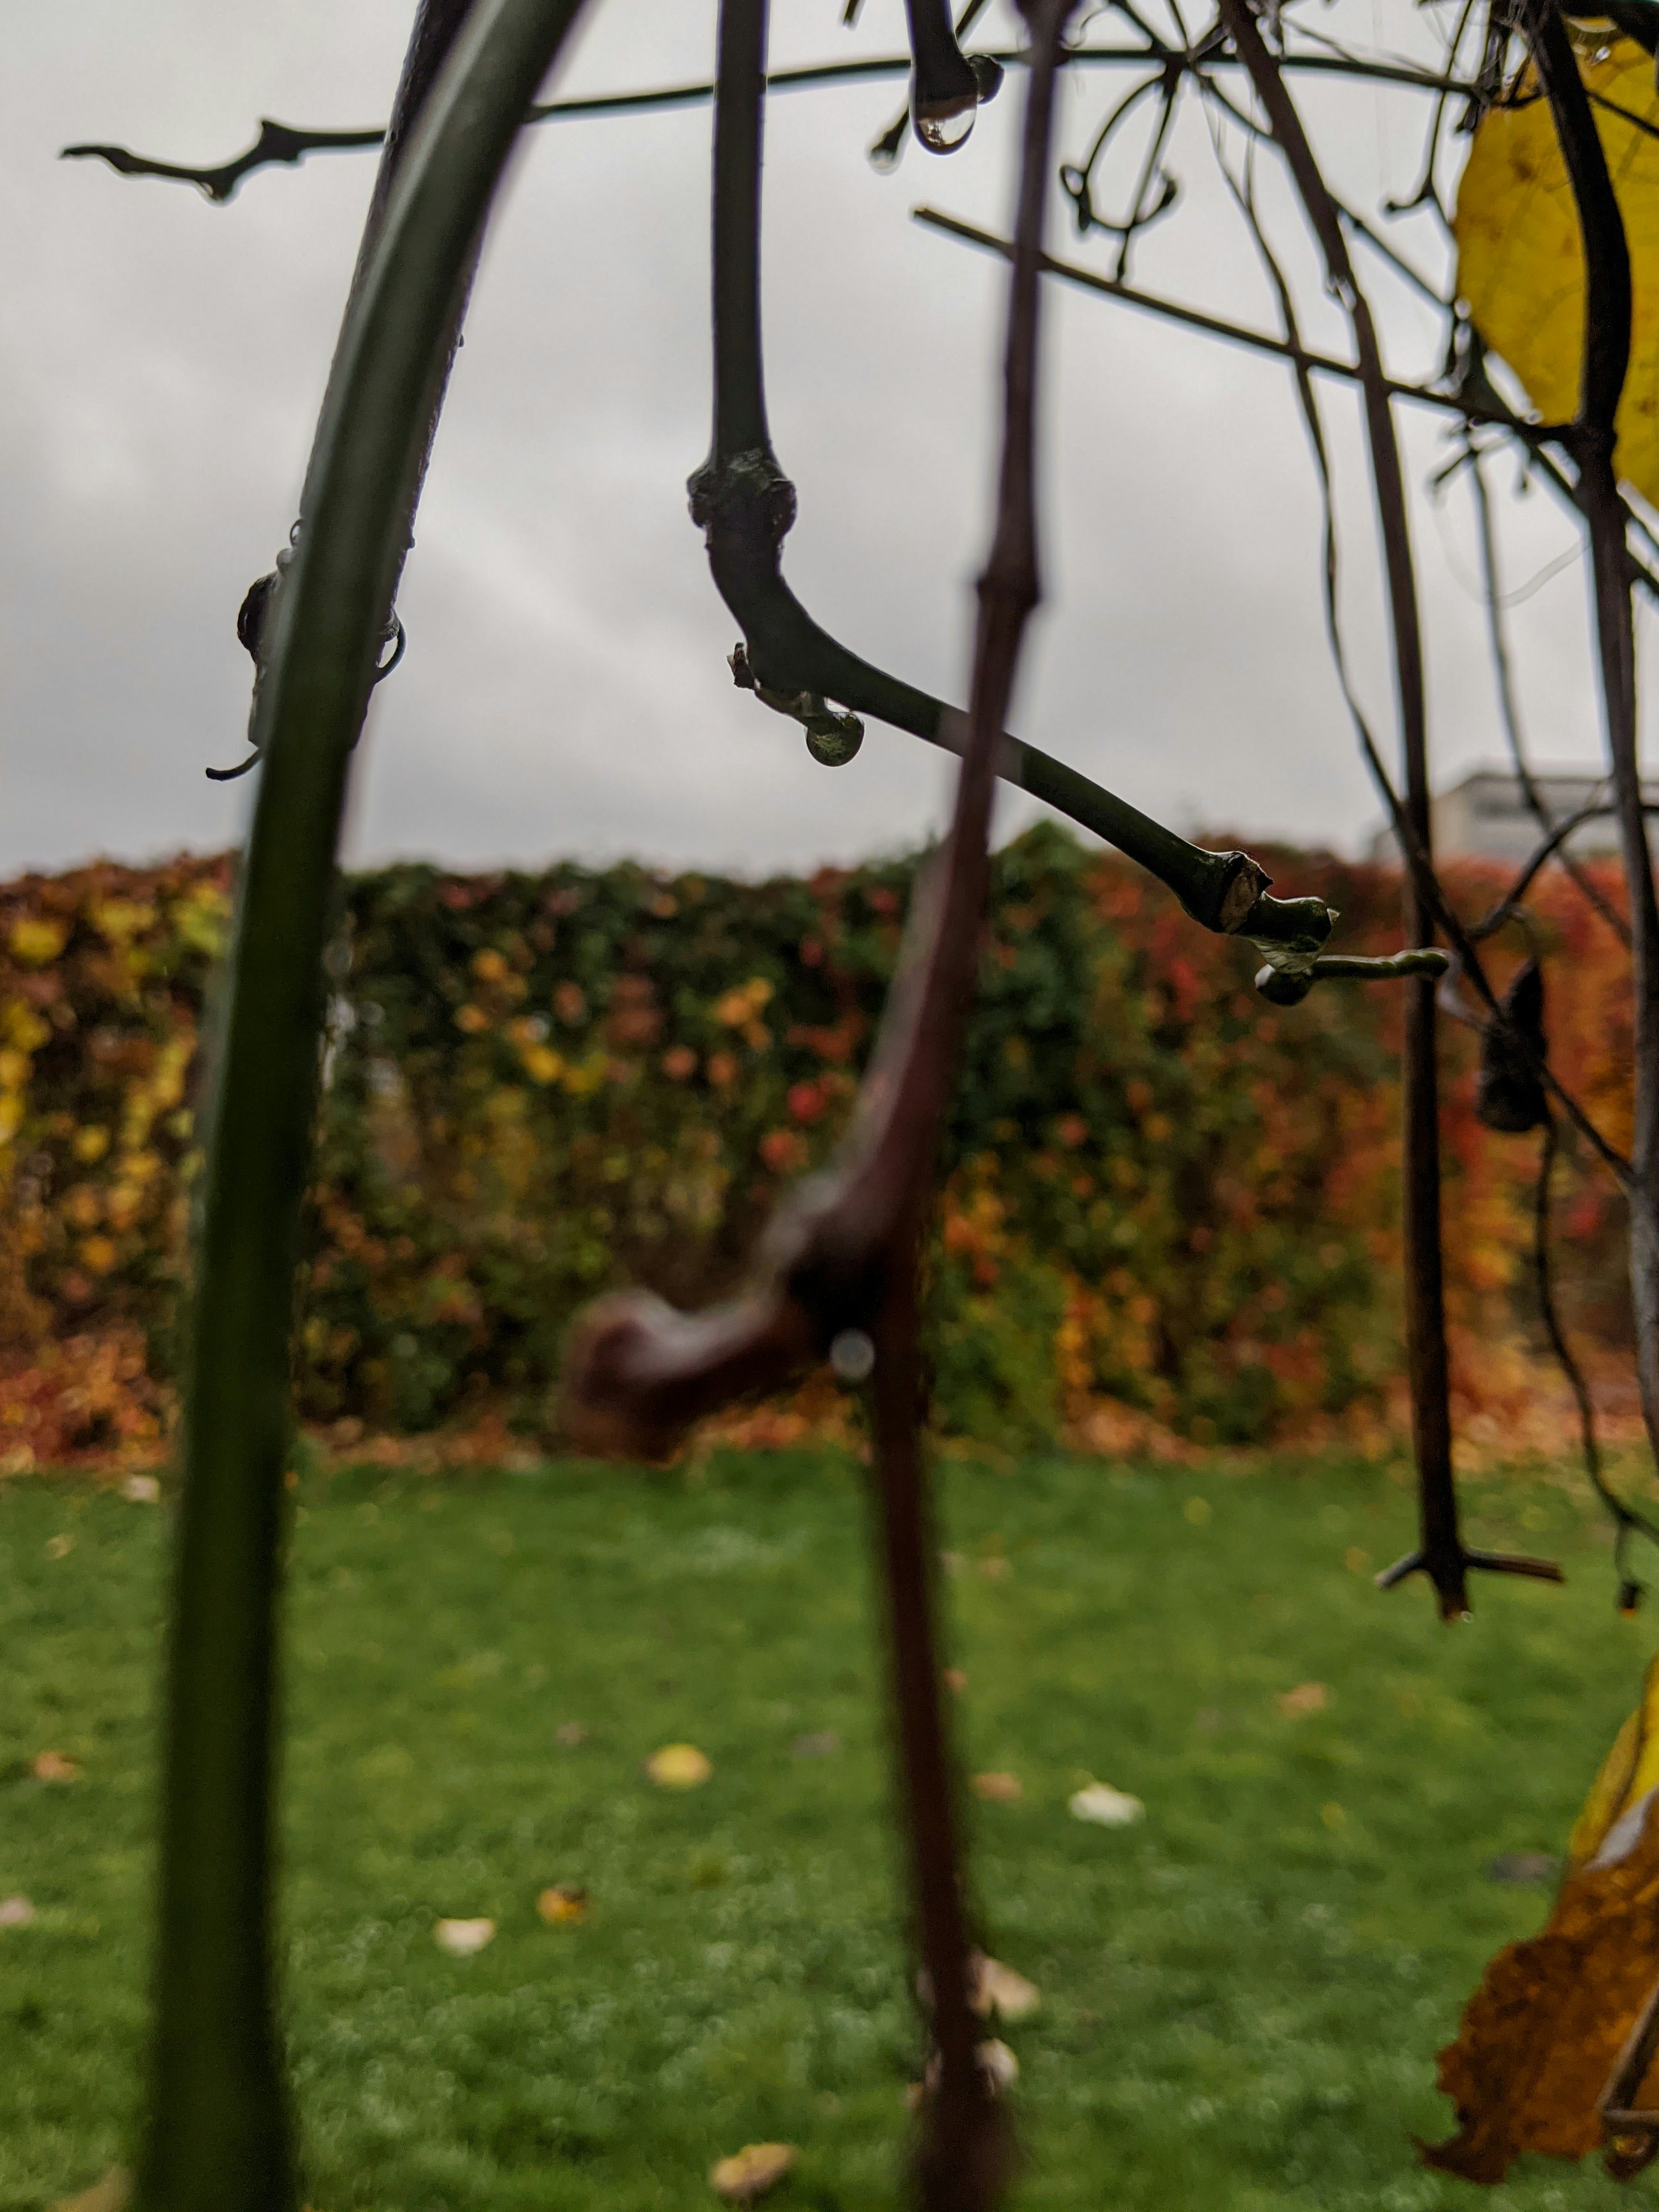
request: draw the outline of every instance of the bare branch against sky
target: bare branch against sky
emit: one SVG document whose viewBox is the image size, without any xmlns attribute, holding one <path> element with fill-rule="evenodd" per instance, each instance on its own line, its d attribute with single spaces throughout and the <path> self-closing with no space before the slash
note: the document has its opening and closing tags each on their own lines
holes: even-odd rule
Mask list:
<svg viewBox="0 0 1659 2212">
<path fill-rule="evenodd" d="M 0 868 L 226 844 L 240 833 L 246 787 L 208 785 L 202 768 L 240 757 L 248 668 L 232 629 L 237 600 L 285 539 L 374 161 L 346 152 L 251 176 L 230 205 L 55 157 L 66 143 L 113 139 L 193 162 L 234 154 L 260 115 L 348 129 L 382 120 L 407 31 L 403 0 L 302 1 L 254 15 L 194 0 L 67 0 L 19 16 L 2 102 L 10 310 L 0 337 L 0 478 L 9 520 L 0 559 Z M 376 700 L 354 836 L 358 857 L 426 853 L 459 863 L 620 853 L 748 872 L 902 845 L 938 824 L 950 763 L 878 726 L 847 769 L 817 768 L 797 732 L 730 684 L 732 629 L 684 516 L 683 484 L 706 439 L 706 107 L 537 132 L 486 259 L 403 594 L 408 658 Z M 1050 590 L 1031 651 L 1022 733 L 1176 823 L 1352 843 L 1376 818 L 1323 647 L 1317 501 L 1286 369 L 1059 287 L 1052 298 L 1045 460 Z M 790 543 L 796 586 L 828 623 L 930 688 L 947 690 L 964 654 L 963 550 L 984 538 L 1000 278 L 996 264 L 908 221 L 921 200 L 993 228 L 1006 212 L 1016 102 L 994 105 L 948 168 L 911 145 L 895 175 L 875 173 L 864 149 L 891 118 L 895 87 L 882 80 L 781 99 L 769 135 L 767 254 L 775 425 L 811 521 Z M 1503 754 L 1486 665 L 1474 512 L 1462 491 L 1419 525 L 1431 702 L 1443 775 Z M 1272 328 L 1259 264 L 1210 174 L 1206 148 L 1178 129 L 1165 156 L 1187 204 L 1138 243 L 1133 276 L 1148 289 Z M 1532 598 L 1514 641 L 1540 762 L 1592 762 L 1598 748 L 1582 577 L 1569 571 Z M 714 7 L 626 0 L 599 14 L 557 89 L 587 93 L 705 76 L 713 60 Z M 1411 188 L 1417 148 L 1396 96 L 1321 83 L 1297 95 L 1352 201 Z M 900 48 L 902 0 L 870 0 L 849 33 L 836 0 L 794 0 L 776 23 L 775 66 Z M 1346 531 L 1357 666 L 1379 705 L 1388 699 L 1369 514 L 1353 505 Z M 1571 542 L 1568 520 L 1492 474 L 1510 578 L 1522 583 Z M 1415 377 L 1433 366 L 1431 328 L 1402 289 L 1377 286 L 1389 368 Z M 1334 400 L 1334 448 L 1348 493 L 1366 490 L 1352 400 Z M 1100 112 L 1100 86 L 1066 85 L 1060 127 L 1073 153 Z M 1430 416 L 1404 424 L 1414 489 L 1442 455 L 1443 428 Z M 1341 351 L 1341 319 L 1314 311 L 1306 342 Z M 1272 210 L 1294 255 L 1305 250 L 1285 203 Z M 1108 248 L 1056 241 L 1111 273 Z M 1000 5 L 985 23 L 1000 46 L 1014 27 Z M 1004 798 L 1005 831 L 1032 810 Z"/>
</svg>

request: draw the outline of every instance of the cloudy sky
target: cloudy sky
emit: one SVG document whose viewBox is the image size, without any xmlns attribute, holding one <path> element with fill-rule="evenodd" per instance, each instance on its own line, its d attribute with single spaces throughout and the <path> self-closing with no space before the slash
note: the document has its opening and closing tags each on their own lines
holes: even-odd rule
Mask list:
<svg viewBox="0 0 1659 2212">
<path fill-rule="evenodd" d="M 0 869 L 222 847 L 239 837 L 253 779 L 222 789 L 202 772 L 241 757 L 250 669 L 232 633 L 238 599 L 286 538 L 372 176 L 373 155 L 329 155 L 252 177 L 230 204 L 54 156 L 68 141 L 112 139 L 183 161 L 222 161 L 248 142 L 258 116 L 340 128 L 383 118 L 407 33 L 411 0 L 58 0 L 13 13 L 0 125 L 7 286 L 0 368 Z M 459 865 L 623 854 L 753 872 L 910 843 L 939 819 L 945 764 L 912 738 L 875 727 L 851 767 L 819 769 L 793 729 L 729 684 L 733 626 L 708 581 L 683 487 L 707 446 L 707 108 L 538 129 L 495 223 L 402 596 L 408 657 L 377 698 L 353 802 L 352 857 L 428 854 Z M 1378 815 L 1343 716 L 1322 633 L 1316 496 L 1288 376 L 1279 366 L 1059 285 L 1048 290 L 1044 607 L 1017 702 L 1020 731 L 1179 825 L 1357 844 Z M 768 118 L 766 313 L 774 436 L 801 495 L 786 568 L 813 612 L 865 655 L 953 698 L 963 691 L 972 577 L 986 542 L 1002 274 L 996 264 L 909 221 L 922 203 L 1006 228 L 1016 99 L 1004 97 L 948 161 L 910 147 L 895 175 L 877 175 L 864 150 L 896 111 L 896 82 L 777 96 Z M 1502 753 L 1486 666 L 1468 492 L 1457 486 L 1418 514 L 1439 781 Z M 1139 249 L 1137 281 L 1273 329 L 1271 295 L 1214 176 L 1206 127 L 1194 109 L 1172 146 L 1183 201 Z M 1513 614 L 1534 752 L 1546 763 L 1588 762 L 1599 748 L 1581 574 L 1571 567 L 1528 595 Z M 714 0 L 596 0 L 552 93 L 620 89 L 708 75 Z M 1308 94 L 1336 179 L 1369 205 L 1411 185 L 1423 115 L 1418 94 Z M 1346 593 L 1357 662 L 1385 732 L 1389 699 L 1352 398 L 1336 389 L 1328 404 L 1346 491 Z M 777 0 L 774 65 L 899 50 L 902 0 L 870 0 L 850 33 L 837 0 Z M 1509 582 L 1525 587 L 1573 543 L 1571 527 L 1541 493 L 1516 501 L 1501 466 Z M 1297 217 L 1264 175 L 1263 192 L 1310 300 L 1309 337 L 1342 349 L 1341 319 L 1320 300 Z M 1400 287 L 1378 282 L 1395 373 L 1431 368 L 1434 332 Z M 1074 71 L 1062 103 L 1067 154 L 1082 149 L 1122 77 Z M 1424 19 L 1403 0 L 1346 0 L 1365 33 L 1425 53 Z M 1405 427 L 1418 487 L 1447 456 L 1441 419 L 1416 412 Z M 1103 270 L 1109 244 L 1077 240 L 1057 210 L 1050 243 Z M 1420 220 L 1399 233 L 1427 266 L 1437 241 Z"/>
</svg>

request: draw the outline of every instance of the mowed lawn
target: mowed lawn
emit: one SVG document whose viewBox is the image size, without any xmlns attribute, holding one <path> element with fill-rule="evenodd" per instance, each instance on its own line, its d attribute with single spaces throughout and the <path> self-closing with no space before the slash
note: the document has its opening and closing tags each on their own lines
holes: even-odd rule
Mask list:
<svg viewBox="0 0 1659 2212">
<path fill-rule="evenodd" d="M 710 2204 L 709 2162 L 750 2140 L 788 2140 L 801 2157 L 769 2204 L 849 2211 L 896 2206 L 918 2034 L 903 1960 L 862 1474 L 848 1459 L 807 1454 L 716 1458 L 695 1476 L 562 1465 L 441 1479 L 364 1471 L 306 1477 L 294 1540 L 287 1785 L 287 2002 L 310 2203 L 322 2212 L 632 2212 Z M 1472 1624 L 1443 1629 L 1420 1583 L 1381 1597 L 1366 1571 L 1407 1546 L 1412 1504 L 1395 1471 L 1332 1463 L 1243 1472 L 948 1461 L 943 1469 L 955 1698 L 969 1768 L 1018 1776 L 1018 1801 L 972 1802 L 975 1885 L 990 1950 L 1040 1986 L 1042 2009 L 1015 2027 L 1024 2212 L 1441 2207 L 1480 2198 L 1414 2164 L 1411 2138 L 1446 2130 L 1433 2060 L 1490 1951 L 1540 1924 L 1548 1893 L 1487 1878 L 1496 1855 L 1558 1848 L 1655 1644 L 1654 1620 L 1618 1619 L 1601 1528 L 1563 1487 L 1519 1477 L 1472 1493 L 1477 1534 L 1563 1558 L 1567 1589 L 1482 1578 Z M 0 1929 L 0 2207 L 34 2212 L 94 2180 L 126 2152 L 140 2062 L 150 1866 L 156 1640 L 168 1514 L 80 1482 L 30 1478 L 0 1491 L 0 1894 L 28 1898 L 34 1919 Z M 1598 2170 L 1530 2161 L 1485 2201 L 1504 2212 L 1629 2203 Z M 1068 1817 L 1067 1796 L 1094 1778 L 1144 1799 L 1142 1824 L 1109 1831 Z M 641 1763 L 669 1741 L 696 1743 L 714 1763 L 705 1787 L 678 1795 L 652 1786 Z M 434 1922 L 483 1915 L 499 1932 L 477 1956 L 446 1955 Z M 562 1881 L 588 1889 L 586 1921 L 544 1924 L 537 1894 Z M 80 1780 L 43 1784 L 29 1765 L 46 1748 L 79 1763 Z M 1283 1711 L 1283 1694 L 1323 1684 L 1322 1709 Z"/>
</svg>

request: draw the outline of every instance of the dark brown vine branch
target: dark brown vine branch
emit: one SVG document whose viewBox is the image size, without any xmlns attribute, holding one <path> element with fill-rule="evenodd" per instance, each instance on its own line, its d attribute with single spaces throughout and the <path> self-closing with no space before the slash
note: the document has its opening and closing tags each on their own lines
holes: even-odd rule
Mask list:
<svg viewBox="0 0 1659 2212">
<path fill-rule="evenodd" d="M 1010 2138 L 977 2047 L 953 1778 L 945 1725 L 933 1617 L 931 1516 L 921 1438 L 925 1397 L 918 1335 L 918 1268 L 941 1123 L 951 1087 L 975 975 L 989 873 L 988 836 L 999 750 L 1024 627 L 1037 597 L 1033 461 L 1041 232 L 1059 45 L 1071 0 L 1030 0 L 1035 64 L 1029 86 L 1005 373 L 1003 449 L 993 545 L 981 582 L 970 695 L 951 830 L 942 853 L 918 884 L 898 975 L 848 1137 L 830 1178 L 799 1195 L 771 1237 L 771 1267 L 750 1297 L 722 1313 L 689 1318 L 637 1297 L 605 1302 L 577 1329 L 566 1371 L 566 1426 L 579 1443 L 632 1451 L 670 1449 L 694 1414 L 829 1354 L 844 1374 L 868 1375 L 886 1578 L 895 1702 L 918 1924 L 936 2049 L 918 2159 L 919 2198 L 927 2212 L 988 2212 L 1006 2178 Z M 747 235 L 759 188 L 766 0 L 722 0 L 715 146 L 716 423 L 711 462 L 693 480 L 693 498 L 714 517 L 735 474 L 744 475 L 780 533 L 792 504 L 769 451 L 757 356 L 744 341 L 759 315 L 754 256 L 720 249 Z"/>
<path fill-rule="evenodd" d="M 1578 467 L 1577 495 L 1589 532 L 1604 715 L 1625 869 L 1633 960 L 1635 1114 L 1629 1177 L 1630 1270 L 1639 1390 L 1650 1443 L 1659 1455 L 1659 908 L 1647 839 L 1638 744 L 1633 632 L 1626 515 L 1615 474 L 1616 420 L 1629 362 L 1632 303 L 1630 259 L 1623 218 L 1566 26 L 1548 0 L 1521 0 L 1520 16 L 1551 111 L 1578 215 L 1585 272 L 1583 348 L 1577 411 L 1562 441 Z"/>
<path fill-rule="evenodd" d="M 978 106 L 994 97 L 1002 82 L 1002 66 L 988 55 L 971 57 L 962 52 L 949 0 L 906 0 L 913 65 L 908 113 L 918 140 L 930 152 L 946 153 L 962 145 L 971 131 Z"/>
<path fill-rule="evenodd" d="M 1435 895 L 1421 635 L 1404 482 L 1388 386 L 1369 303 L 1355 274 L 1340 217 L 1277 61 L 1262 38 L 1249 0 L 1220 0 L 1220 12 L 1290 173 L 1324 258 L 1328 283 L 1348 315 L 1355 346 L 1383 554 L 1406 787 L 1402 803 L 1383 770 L 1362 717 L 1357 717 L 1363 744 L 1401 832 L 1408 947 L 1431 946 L 1438 902 Z M 1419 1547 L 1377 1578 L 1385 1588 L 1421 1571 L 1435 1587 L 1443 1619 L 1457 1620 L 1468 1612 L 1468 1571 L 1473 1567 L 1555 1577 L 1559 1571 L 1543 1564 L 1469 1552 L 1462 1540 L 1454 1477 L 1443 1295 L 1435 985 L 1426 977 L 1407 986 L 1404 1076 L 1404 1190 L 1407 1328 L 1414 1453 L 1419 1474 Z"/>
</svg>

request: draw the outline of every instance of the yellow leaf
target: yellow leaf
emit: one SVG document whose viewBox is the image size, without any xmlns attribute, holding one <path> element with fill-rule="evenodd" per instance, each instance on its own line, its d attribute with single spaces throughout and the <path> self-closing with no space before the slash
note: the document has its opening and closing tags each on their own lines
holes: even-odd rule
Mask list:
<svg viewBox="0 0 1659 2212">
<path fill-rule="evenodd" d="M 1641 1705 L 1624 1725 L 1592 1787 L 1571 1837 L 1569 1864 L 1547 1925 L 1535 1938 L 1506 1946 L 1493 1958 L 1465 2009 L 1457 2040 L 1439 2054 L 1438 2085 L 1457 2106 L 1458 2132 L 1443 2143 L 1422 2148 L 1427 2163 L 1482 2184 L 1499 2182 L 1514 2158 L 1528 2151 L 1565 2159 L 1582 2158 L 1602 2140 L 1597 2101 L 1641 2008 L 1659 1977 L 1659 1664 L 1649 1668 Z M 1653 2087 L 1638 2084 L 1638 2105 L 1652 2106 Z"/>
<path fill-rule="evenodd" d="M 1659 1659 L 1650 1663 L 1644 1679 L 1641 1704 L 1626 1720 L 1590 1790 L 1570 1837 L 1568 1852 L 1572 1869 L 1598 1856 L 1620 1856 L 1618 1850 L 1606 1850 L 1620 1822 L 1627 1822 L 1659 1781 Z"/>
<path fill-rule="evenodd" d="M 1583 319 L 1583 255 L 1576 210 L 1547 100 L 1528 82 L 1524 105 L 1490 110 L 1479 123 L 1458 191 L 1453 228 L 1458 248 L 1456 286 L 1484 342 L 1513 369 L 1542 419 L 1570 421 L 1577 406 Z M 1631 368 L 1618 418 L 1617 471 L 1650 501 L 1659 501 L 1659 142 L 1601 102 L 1659 128 L 1653 59 L 1633 41 L 1618 38 L 1601 60 L 1580 64 L 1585 83 L 1596 97 L 1595 118 L 1620 204 L 1630 246 L 1634 301 Z"/>
<path fill-rule="evenodd" d="M 155 908 L 145 903 L 112 899 L 100 902 L 88 909 L 88 918 L 102 935 L 112 944 L 123 945 L 155 921 Z"/>
<path fill-rule="evenodd" d="M 707 1783 L 712 1773 L 712 1764 L 702 1752 L 690 1744 L 677 1743 L 660 1747 L 645 1764 L 646 1775 L 659 1787 L 679 1790 L 690 1790 Z"/>
<path fill-rule="evenodd" d="M 44 967 L 58 958 L 67 940 L 67 931 L 59 924 L 42 919 L 23 918 L 13 924 L 9 935 L 10 948 L 18 959 L 29 965 Z"/>
<path fill-rule="evenodd" d="M 36 1780 L 48 1784 L 64 1784 L 79 1781 L 82 1771 L 75 1759 L 57 1750 L 46 1749 L 38 1753 L 30 1763 L 30 1772 Z"/>
<path fill-rule="evenodd" d="M 544 1889 L 538 1898 L 538 1910 L 541 1917 L 550 1924 L 570 1923 L 586 1919 L 589 1910 L 587 1891 L 578 1885 L 561 1882 Z"/>
<path fill-rule="evenodd" d="M 543 1043 L 533 1043 L 524 1051 L 522 1057 L 525 1068 L 533 1081 L 544 1086 L 556 1082 L 564 1071 L 566 1064 L 562 1055 Z"/>
<path fill-rule="evenodd" d="M 771 2189 L 792 2168 L 797 2155 L 794 2146 L 783 2143 L 749 2144 L 732 2155 L 718 2160 L 710 2171 L 709 2180 L 716 2193 L 726 2202 L 747 2205 Z"/>
</svg>

